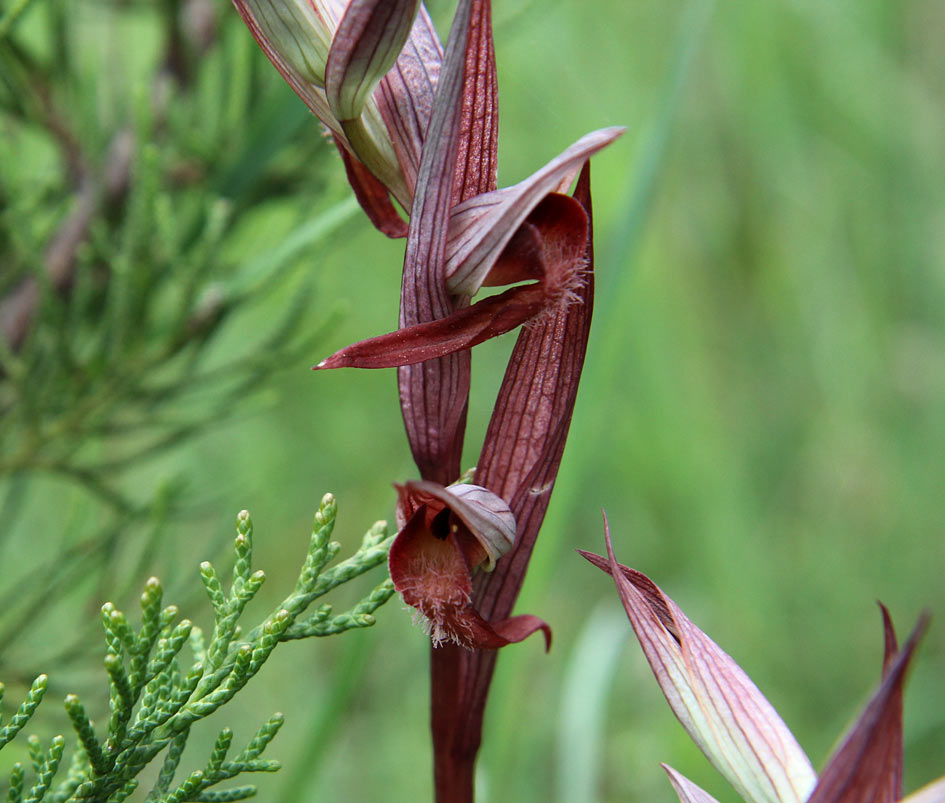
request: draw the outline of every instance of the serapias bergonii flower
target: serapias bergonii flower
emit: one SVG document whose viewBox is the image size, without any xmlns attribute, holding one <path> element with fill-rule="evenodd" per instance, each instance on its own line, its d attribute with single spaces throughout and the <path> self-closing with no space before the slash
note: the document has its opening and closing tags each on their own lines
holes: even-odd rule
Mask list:
<svg viewBox="0 0 945 803">
<path fill-rule="evenodd" d="M 429 481 L 414 481 L 398 487 L 397 519 L 399 532 L 389 552 L 389 570 L 395 587 L 406 603 L 414 607 L 422 616 L 434 646 L 449 642 L 462 646 L 494 649 L 522 640 L 538 630 L 545 632 L 546 648 L 550 647 L 551 632 L 547 624 L 534 616 L 524 615 L 490 623 L 472 606 L 472 580 L 476 571 L 493 572 L 497 561 L 513 547 L 515 536 L 515 519 L 508 505 L 502 498 L 480 486 L 461 484 L 445 487 Z"/>
<path fill-rule="evenodd" d="M 581 555 L 613 577 L 624 608 L 651 668 L 673 712 L 700 749 L 747 803 L 894 803 L 901 800 L 910 803 L 945 803 L 945 777 L 906 798 L 902 798 L 902 692 L 905 675 L 919 639 L 927 627 L 928 617 L 925 613 L 904 646 L 899 650 L 889 614 L 882 606 L 885 640 L 882 682 L 819 776 L 780 716 L 739 666 L 687 617 L 647 576 L 616 562 L 605 516 L 606 558 L 580 550 Z M 681 803 L 714 803 L 713 797 L 673 769 L 664 765 Z"/>
</svg>

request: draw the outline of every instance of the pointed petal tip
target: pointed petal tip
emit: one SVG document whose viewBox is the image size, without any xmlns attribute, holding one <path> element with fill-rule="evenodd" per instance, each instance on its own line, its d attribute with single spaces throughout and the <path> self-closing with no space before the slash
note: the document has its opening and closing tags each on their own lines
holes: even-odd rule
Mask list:
<svg viewBox="0 0 945 803">
<path fill-rule="evenodd" d="M 717 803 L 716 799 L 666 763 L 659 764 L 667 774 L 672 785 L 681 803 Z"/>
<path fill-rule="evenodd" d="M 593 565 L 609 574 L 609 565 L 606 559 L 599 555 L 582 549 L 577 549 L 576 552 Z"/>
</svg>

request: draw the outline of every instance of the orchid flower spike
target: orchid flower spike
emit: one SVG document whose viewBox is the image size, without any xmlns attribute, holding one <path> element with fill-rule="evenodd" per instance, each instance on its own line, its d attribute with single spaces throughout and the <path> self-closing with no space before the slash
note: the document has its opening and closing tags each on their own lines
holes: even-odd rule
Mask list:
<svg viewBox="0 0 945 803">
<path fill-rule="evenodd" d="M 886 644 L 882 683 L 818 777 L 807 757 L 783 721 L 742 669 L 703 632 L 647 576 L 616 562 L 605 515 L 606 558 L 580 550 L 585 558 L 612 576 L 633 629 L 663 693 L 679 721 L 716 769 L 727 779 L 746 803 L 896 803 L 945 803 L 945 777 L 906 798 L 902 798 L 902 691 L 905 674 L 928 619 L 925 614 L 902 649 L 898 648 L 889 613 L 882 607 Z M 663 765 L 681 803 L 714 803 L 713 797 L 667 765 Z"/>
<path fill-rule="evenodd" d="M 232 0 L 260 47 L 293 89 L 329 130 L 344 160 L 346 172 L 361 205 L 377 228 L 392 237 L 405 236 L 407 226 L 390 202 L 390 194 L 409 212 L 416 186 L 422 143 L 432 112 L 433 97 L 442 59 L 442 48 L 430 18 L 419 0 Z"/>
<path fill-rule="evenodd" d="M 585 136 L 539 171 L 513 187 L 496 190 L 496 156 L 498 108 L 489 3 L 484 0 L 461 0 L 450 36 L 424 146 L 409 227 L 403 277 L 399 328 L 394 332 L 353 344 L 317 364 L 317 369 L 399 367 L 401 403 L 411 448 L 423 478 L 448 483 L 457 477 L 468 393 L 468 350 L 482 341 L 550 316 L 578 300 L 591 268 L 586 255 L 590 234 L 588 208 L 566 194 L 591 156 L 622 134 L 623 128 L 602 129 Z M 470 300 L 481 287 L 521 283 L 529 282 L 470 306 Z"/>
</svg>

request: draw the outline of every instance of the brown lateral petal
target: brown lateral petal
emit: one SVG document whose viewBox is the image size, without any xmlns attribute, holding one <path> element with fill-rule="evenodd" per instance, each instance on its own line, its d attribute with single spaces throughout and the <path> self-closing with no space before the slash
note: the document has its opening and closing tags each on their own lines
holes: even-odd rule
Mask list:
<svg viewBox="0 0 945 803">
<path fill-rule="evenodd" d="M 569 196 L 551 192 L 538 204 L 505 247 L 483 282 L 483 286 L 498 286 L 544 277 L 549 288 L 548 293 L 550 300 L 559 297 L 562 292 L 575 289 L 582 276 L 588 235 L 588 217 L 580 203 Z"/>
<path fill-rule="evenodd" d="M 406 237 L 408 225 L 395 209 L 387 189 L 362 163 L 349 153 L 345 147 L 339 144 L 338 148 L 343 161 L 347 178 L 361 207 L 376 228 L 390 238 Z"/>
<path fill-rule="evenodd" d="M 623 134 L 624 128 L 606 128 L 586 135 L 530 177 L 516 185 L 473 197 L 453 208 L 451 215 L 447 253 L 446 275 L 450 292 L 474 295 L 482 285 L 488 272 L 520 225 L 543 198 L 552 192 L 561 192 L 567 189 L 589 157 Z"/>
<path fill-rule="evenodd" d="M 902 688 L 908 667 L 917 645 L 927 628 L 929 616 L 924 612 L 908 640 L 889 665 L 882 682 L 863 712 L 825 767 L 808 803 L 891 803 L 898 799 L 892 788 L 892 781 L 896 777 L 902 757 L 897 757 L 897 744 L 901 744 Z"/>
<path fill-rule="evenodd" d="M 489 0 L 461 0 L 452 26 L 443 68 L 437 86 L 434 109 L 425 141 L 410 222 L 401 295 L 400 328 L 442 319 L 467 302 L 449 296 L 443 271 L 449 220 L 456 184 L 468 181 L 488 182 L 489 176 L 481 171 L 467 175 L 466 165 L 458 161 L 461 135 L 476 128 L 466 116 L 476 110 L 466 105 L 465 98 L 475 92 L 483 79 L 494 78 L 494 58 L 481 61 L 483 39 L 489 39 Z M 447 484 L 459 475 L 469 389 L 469 353 L 461 352 L 399 369 L 398 376 L 401 406 L 411 450 L 423 478 Z M 495 142 L 483 140 L 484 146 L 494 147 Z M 485 46 L 486 55 L 491 57 L 491 47 Z"/>
<path fill-rule="evenodd" d="M 420 0 L 351 0 L 333 36 L 325 70 L 325 87 L 331 110 L 335 117 L 341 121 L 354 119 L 360 116 L 366 102 L 380 81 L 396 61 L 410 33 Z"/>
<path fill-rule="evenodd" d="M 513 235 L 486 277 L 483 286 L 503 286 L 531 280 L 539 280 L 544 276 L 545 270 L 543 255 L 543 238 L 538 228 L 526 220 Z"/>
<path fill-rule="evenodd" d="M 414 195 L 421 157 L 422 145 L 432 115 L 434 97 L 443 57 L 442 47 L 426 8 L 421 4 L 409 37 L 394 66 L 382 80 L 374 95 L 379 111 L 388 130 L 410 197 Z"/>
<path fill-rule="evenodd" d="M 697 785 L 668 765 L 666 764 L 660 764 L 666 772 L 675 791 L 681 803 L 718 803 L 715 798 L 703 790 Z"/>
<path fill-rule="evenodd" d="M 317 370 L 349 367 L 373 369 L 415 365 L 467 350 L 489 339 L 508 332 L 539 314 L 545 307 L 546 295 L 542 285 L 535 284 L 514 288 L 457 311 L 449 316 L 431 322 L 402 328 L 390 333 L 353 344 L 337 352 L 313 367 Z"/>
</svg>

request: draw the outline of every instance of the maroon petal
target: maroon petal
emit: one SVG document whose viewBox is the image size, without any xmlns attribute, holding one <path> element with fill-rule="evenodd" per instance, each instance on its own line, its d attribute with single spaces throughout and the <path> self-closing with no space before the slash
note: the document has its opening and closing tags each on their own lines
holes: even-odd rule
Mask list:
<svg viewBox="0 0 945 803">
<path fill-rule="evenodd" d="M 332 369 L 346 367 L 377 369 L 413 365 L 471 348 L 486 340 L 508 332 L 540 313 L 546 304 L 546 293 L 540 285 L 528 285 L 512 289 L 471 306 L 462 308 L 449 316 L 429 323 L 419 324 L 350 345 L 319 363 L 314 369 Z"/>
<path fill-rule="evenodd" d="M 927 628 L 929 617 L 924 612 L 905 645 L 888 664 L 882 683 L 851 730 L 826 765 L 808 803 L 892 803 L 898 799 L 898 792 L 893 788 L 901 771 L 902 690 L 906 672 L 918 642 Z M 890 634 L 887 628 L 887 645 Z"/>
<path fill-rule="evenodd" d="M 443 67 L 437 86 L 434 111 L 425 140 L 410 223 L 404 268 L 399 326 L 403 328 L 444 318 L 466 302 L 449 296 L 443 271 L 450 210 L 455 197 L 492 189 L 493 174 L 480 166 L 495 163 L 488 152 L 495 147 L 495 137 L 482 135 L 479 139 L 486 153 L 461 148 L 460 138 L 477 136 L 476 131 L 495 130 L 495 73 L 488 0 L 461 0 L 452 28 Z M 469 389 L 469 353 L 462 352 L 399 369 L 398 378 L 402 411 L 412 452 L 423 478 L 447 484 L 459 475 Z M 461 152 L 475 163 L 472 168 L 460 159 Z M 485 106 L 466 100 L 484 97 Z"/>
<path fill-rule="evenodd" d="M 381 182 L 340 143 L 338 149 L 341 155 L 348 180 L 360 205 L 375 227 L 388 237 L 395 238 L 405 237 L 407 233 L 407 224 L 395 209 L 386 186 Z"/>
<path fill-rule="evenodd" d="M 584 257 L 587 273 L 571 304 L 558 307 L 521 331 L 500 390 L 474 481 L 508 499 L 517 523 L 516 545 L 491 574 L 481 574 L 474 580 L 473 605 L 486 620 L 494 622 L 508 619 L 520 589 L 530 555 L 554 485 L 574 405 L 589 332 L 593 292 L 593 261 L 589 171 L 585 166 L 574 194 L 588 216 L 588 230 Z M 450 773 L 456 770 L 455 756 L 469 760 L 476 752 L 481 736 L 481 724 L 497 653 L 481 651 L 454 653 L 439 649 L 433 655 L 433 729 L 438 741 L 435 765 L 437 789 L 451 789 Z"/>
<path fill-rule="evenodd" d="M 351 0 L 334 34 L 325 69 L 325 89 L 332 112 L 339 121 L 351 120 L 360 116 L 365 104 L 380 81 L 396 61 L 410 33 L 420 0 Z"/>
<path fill-rule="evenodd" d="M 574 195 L 588 216 L 584 261 L 587 270 L 571 304 L 557 307 L 521 332 L 511 356 L 486 435 L 474 481 L 508 500 L 517 522 L 516 545 L 492 574 L 477 577 L 474 600 L 479 611 L 490 620 L 507 618 L 513 609 L 557 475 L 573 411 L 589 333 L 593 299 L 593 257 L 589 166 L 584 167 Z"/>
<path fill-rule="evenodd" d="M 409 37 L 394 66 L 382 80 L 374 94 L 374 98 L 389 133 L 410 197 L 414 195 L 421 157 L 423 141 L 432 116 L 434 96 L 443 58 L 442 46 L 426 9 L 421 5 Z"/>
<path fill-rule="evenodd" d="M 518 643 L 539 630 L 544 634 L 546 652 L 550 650 L 552 635 L 551 629 L 543 620 L 531 615 L 521 615 L 496 623 L 488 623 L 471 605 L 463 611 L 457 612 L 452 626 L 457 636 L 452 641 L 468 649 L 482 649 L 495 650 L 513 643 Z"/>
<path fill-rule="evenodd" d="M 522 331 L 512 353 L 487 432 L 474 481 L 508 499 L 520 525 L 515 552 L 518 560 L 526 561 L 547 505 L 560 462 L 572 414 L 585 354 L 590 325 L 593 297 L 593 261 L 589 177 L 589 168 L 585 165 L 574 196 L 586 215 L 586 229 L 581 256 L 581 280 L 573 289 L 570 303 L 560 305 Z"/>
</svg>

